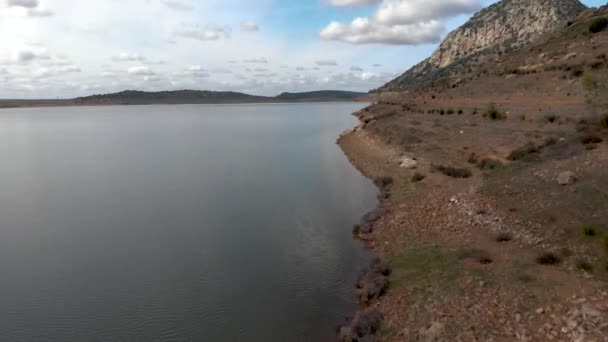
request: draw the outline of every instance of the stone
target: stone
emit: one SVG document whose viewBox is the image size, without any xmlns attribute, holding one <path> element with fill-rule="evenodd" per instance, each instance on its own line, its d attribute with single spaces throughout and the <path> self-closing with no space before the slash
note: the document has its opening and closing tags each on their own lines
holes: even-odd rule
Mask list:
<svg viewBox="0 0 608 342">
<path fill-rule="evenodd" d="M 567 171 L 560 173 L 557 178 L 557 181 L 559 185 L 565 186 L 574 184 L 577 180 L 577 179 L 574 173 L 570 171 Z"/>
<path fill-rule="evenodd" d="M 406 157 L 401 160 L 400 165 L 403 168 L 410 169 L 414 169 L 416 168 L 418 164 L 417 161 L 411 158 Z"/>
</svg>

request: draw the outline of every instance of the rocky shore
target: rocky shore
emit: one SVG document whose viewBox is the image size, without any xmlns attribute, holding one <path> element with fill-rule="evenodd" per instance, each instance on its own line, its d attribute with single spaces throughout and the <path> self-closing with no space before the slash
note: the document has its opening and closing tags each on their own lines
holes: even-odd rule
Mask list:
<svg viewBox="0 0 608 342">
<path fill-rule="evenodd" d="M 380 206 L 364 216 L 352 232 L 380 256 L 358 279 L 357 288 L 361 310 L 350 324 L 339 331 L 341 341 L 549 341 L 603 341 L 608 339 L 608 289 L 605 280 L 608 275 L 608 227 L 604 226 L 608 208 L 603 198 L 608 195 L 608 145 L 608 131 L 602 127 L 603 117 L 549 120 L 542 114 L 524 121 L 517 119 L 493 120 L 471 111 L 446 115 L 404 110 L 402 106 L 378 103 L 356 113 L 362 124 L 341 136 L 338 142 L 355 167 L 379 186 Z M 519 111 L 514 105 L 509 112 Z"/>
</svg>

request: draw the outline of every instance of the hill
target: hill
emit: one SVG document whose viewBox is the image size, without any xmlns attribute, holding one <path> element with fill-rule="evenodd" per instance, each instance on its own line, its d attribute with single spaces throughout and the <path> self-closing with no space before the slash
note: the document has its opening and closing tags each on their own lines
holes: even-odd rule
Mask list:
<svg viewBox="0 0 608 342">
<path fill-rule="evenodd" d="M 569 21 L 577 17 L 586 7 L 577 0 L 503 0 L 480 11 L 464 24 L 449 34 L 430 57 L 408 70 L 404 74 L 377 90 L 378 92 L 387 91 L 402 91 L 432 84 L 440 79 L 456 75 L 465 69 L 475 68 L 479 64 L 498 56 L 506 55 L 534 41 L 544 34 L 562 27 Z"/>
<path fill-rule="evenodd" d="M 361 125 L 339 137 L 339 144 L 356 167 L 380 187 L 381 208 L 367 215 L 353 232 L 378 253 L 387 264 L 377 263 L 358 279 L 358 293 L 366 308 L 342 331 L 342 341 L 357 340 L 360 331 L 381 330 L 380 341 L 605 341 L 608 334 L 608 225 L 608 92 L 608 6 L 580 11 L 576 1 L 504 0 L 475 16 L 473 20 L 448 37 L 433 59 L 429 59 L 372 95 L 376 103 L 356 113 Z M 483 16 L 493 17 L 505 8 L 511 8 L 504 20 L 481 23 L 492 32 L 505 22 L 520 23 L 516 32 L 537 32 L 535 21 L 518 21 L 536 8 L 537 18 L 552 18 L 557 8 L 570 8 L 574 11 L 532 39 L 525 38 L 521 44 L 481 44 L 483 50 L 459 57 L 449 51 L 469 51 L 460 45 L 477 41 L 456 39 Z M 493 40 L 511 42 L 513 29 L 507 31 L 508 40 L 496 35 Z M 520 3 L 522 12 L 510 5 Z M 553 5 L 537 8 L 536 3 Z"/>
<path fill-rule="evenodd" d="M 210 91 L 188 90 L 149 92 L 130 90 L 126 90 L 117 93 L 99 94 L 71 99 L 49 100 L 0 100 L 0 108 L 30 107 L 65 106 L 110 105 L 142 105 L 165 104 L 218 104 L 241 103 L 270 103 L 293 102 L 323 102 L 356 101 L 362 100 L 366 93 L 353 92 L 349 91 L 329 90 L 295 93 L 283 93 L 274 97 L 250 95 L 243 93 L 227 91 Z"/>
</svg>

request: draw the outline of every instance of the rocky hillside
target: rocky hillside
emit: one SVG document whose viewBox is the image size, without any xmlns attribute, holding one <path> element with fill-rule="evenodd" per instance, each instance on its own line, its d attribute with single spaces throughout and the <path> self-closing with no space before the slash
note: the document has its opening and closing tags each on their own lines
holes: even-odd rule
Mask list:
<svg viewBox="0 0 608 342">
<path fill-rule="evenodd" d="M 430 84 L 443 77 L 456 75 L 460 69 L 473 67 L 476 63 L 491 56 L 506 54 L 535 40 L 545 33 L 566 25 L 568 21 L 573 19 L 587 8 L 577 0 L 503 0 L 482 10 L 476 14 L 465 24 L 448 35 L 431 57 L 416 65 L 401 76 L 382 87 L 377 91 L 400 91 Z"/>
</svg>

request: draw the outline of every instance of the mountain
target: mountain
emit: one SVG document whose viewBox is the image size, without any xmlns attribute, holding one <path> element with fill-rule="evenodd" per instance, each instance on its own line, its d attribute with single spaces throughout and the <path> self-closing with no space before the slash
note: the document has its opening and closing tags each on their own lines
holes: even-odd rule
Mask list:
<svg viewBox="0 0 608 342">
<path fill-rule="evenodd" d="M 588 7 L 576 0 L 503 0 L 478 12 L 466 23 L 449 34 L 431 56 L 407 71 L 399 77 L 375 91 L 401 91 L 429 85 L 442 78 L 456 75 L 464 69 L 469 70 L 479 63 L 497 56 L 505 55 L 534 41 L 546 33 L 565 26 L 567 22 L 574 19 Z"/>
</svg>

